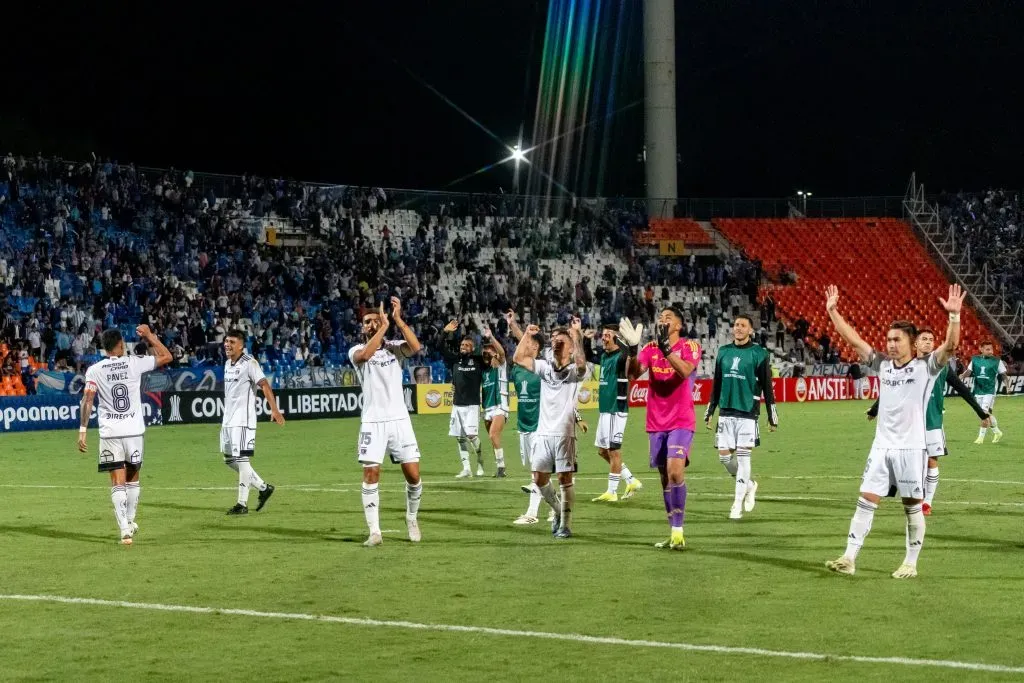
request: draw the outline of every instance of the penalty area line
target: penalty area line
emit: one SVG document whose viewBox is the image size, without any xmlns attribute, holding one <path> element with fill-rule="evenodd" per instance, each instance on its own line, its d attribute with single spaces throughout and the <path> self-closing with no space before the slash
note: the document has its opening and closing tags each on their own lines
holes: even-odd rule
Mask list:
<svg viewBox="0 0 1024 683">
<path fill-rule="evenodd" d="M 242 609 L 122 601 L 49 595 L 0 594 L 1 601 L 68 604 L 178 613 L 235 616 L 255 618 L 328 623 L 362 627 L 457 633 L 471 633 L 493 636 L 541 639 L 597 645 L 610 645 L 623 647 L 664 649 L 725 655 L 742 655 L 771 658 L 781 658 L 821 662 L 841 662 L 939 668 L 989 672 L 1023 674 L 1024 667 L 964 661 L 834 654 L 815 652 L 773 650 L 760 648 L 711 645 L 614 637 L 451 624 L 425 623 L 302 613 L 273 612 Z"/>
</svg>

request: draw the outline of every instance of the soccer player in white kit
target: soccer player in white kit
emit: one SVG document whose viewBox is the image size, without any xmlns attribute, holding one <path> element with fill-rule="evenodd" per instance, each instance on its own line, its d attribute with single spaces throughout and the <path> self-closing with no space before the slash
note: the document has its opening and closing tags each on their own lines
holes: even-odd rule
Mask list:
<svg viewBox="0 0 1024 683">
<path fill-rule="evenodd" d="M 837 309 L 839 295 L 837 286 L 831 285 L 826 290 L 826 309 L 840 336 L 855 349 L 861 360 L 879 373 L 879 411 L 875 437 L 862 480 L 860 496 L 847 538 L 847 548 L 842 556 L 825 564 L 830 570 L 843 574 L 854 575 L 856 558 L 870 530 L 879 501 L 894 486 L 902 499 L 907 519 L 905 559 L 891 576 L 900 579 L 917 577 L 916 565 L 925 534 L 925 517 L 922 510 L 927 464 L 926 409 L 934 383 L 960 341 L 960 313 L 965 295 L 958 284 L 950 286 L 947 299 L 938 299 L 949 314 L 947 334 L 943 344 L 927 355 L 916 357 L 914 344 L 917 331 L 908 321 L 894 321 L 886 334 L 886 356 L 876 351 L 842 318 Z"/>
<path fill-rule="evenodd" d="M 363 404 L 358 445 L 358 459 L 363 467 L 362 502 L 369 533 L 365 546 L 369 547 L 381 545 L 382 539 L 379 521 L 379 489 L 380 467 L 386 452 L 394 463 L 400 464 L 406 480 L 406 519 L 410 542 L 420 542 L 421 536 L 417 518 L 422 492 L 419 468 L 420 453 L 404 398 L 402 378 L 402 362 L 420 351 L 421 345 L 412 329 L 401 319 L 401 301 L 391 296 L 392 318 L 404 340 L 385 341 L 384 337 L 389 327 L 389 322 L 382 302 L 378 311 L 363 315 L 362 330 L 367 342 L 351 347 L 349 357 L 354 366 L 363 391 Z"/>
<path fill-rule="evenodd" d="M 141 490 L 139 476 L 143 460 L 145 426 L 141 396 L 141 375 L 172 362 L 172 355 L 147 325 L 139 325 L 136 330 L 138 335 L 151 346 L 157 355 L 136 356 L 128 354 L 120 330 L 112 329 L 104 331 L 101 338 L 103 349 L 107 357 L 91 366 L 86 373 L 86 381 L 80 408 L 81 419 L 77 446 L 80 452 L 87 452 L 87 429 L 95 396 L 99 396 L 98 419 L 100 436 L 98 468 L 99 472 L 109 472 L 111 483 L 111 499 L 122 545 L 131 545 L 139 527 L 135 522 Z"/>
<path fill-rule="evenodd" d="M 551 332 L 552 361 L 534 357 L 535 352 L 525 340 L 536 336 L 540 331 L 537 325 L 529 325 L 515 352 L 513 362 L 541 378 L 540 415 L 532 446 L 531 465 L 534 480 L 544 499 L 556 511 L 552 524 L 552 533 L 558 539 L 572 538 L 571 525 L 575 496 L 573 478 L 577 463 L 576 436 L 575 432 L 577 397 L 581 383 L 590 375 L 592 367 L 586 360 L 582 344 L 582 331 L 579 317 L 573 319 L 570 329 L 556 328 Z M 557 473 L 561 492 L 560 503 L 550 482 L 551 472 Z"/>
<path fill-rule="evenodd" d="M 256 390 L 260 389 L 264 397 L 270 404 L 272 421 L 282 426 L 285 420 L 279 410 L 272 390 L 257 360 L 244 351 L 245 333 L 237 329 L 230 329 L 225 336 L 224 347 L 227 359 L 224 368 L 224 412 L 220 437 L 221 452 L 226 465 L 238 473 L 238 495 L 236 504 L 228 510 L 227 515 L 243 515 L 248 513 L 248 499 L 251 487 L 259 491 L 256 510 L 261 511 L 276 488 L 262 479 L 252 466 L 250 460 L 254 455 L 256 428 Z"/>
</svg>

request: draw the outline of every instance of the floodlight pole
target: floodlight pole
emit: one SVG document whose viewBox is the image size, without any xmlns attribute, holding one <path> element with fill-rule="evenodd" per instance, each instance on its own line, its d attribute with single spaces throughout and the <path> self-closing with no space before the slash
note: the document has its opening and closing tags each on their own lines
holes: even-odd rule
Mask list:
<svg viewBox="0 0 1024 683">
<path fill-rule="evenodd" d="M 646 192 L 649 216 L 653 218 L 673 217 L 678 194 L 677 170 L 675 35 L 674 0 L 644 0 L 644 52 L 645 98 Z"/>
</svg>

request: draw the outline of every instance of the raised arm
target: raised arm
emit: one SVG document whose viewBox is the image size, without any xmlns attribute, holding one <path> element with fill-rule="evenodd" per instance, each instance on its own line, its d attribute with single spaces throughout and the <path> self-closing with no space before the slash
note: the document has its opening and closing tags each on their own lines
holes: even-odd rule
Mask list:
<svg viewBox="0 0 1024 683">
<path fill-rule="evenodd" d="M 401 302 L 398 297 L 391 296 L 392 318 L 397 328 L 402 335 L 407 346 L 406 357 L 410 357 L 415 355 L 420 352 L 422 346 L 411 327 L 406 323 L 402 317 L 402 313 Z"/>
<path fill-rule="evenodd" d="M 949 315 L 946 337 L 943 343 L 933 351 L 935 362 L 940 368 L 946 365 L 959 344 L 960 336 L 960 315 L 966 292 L 957 284 L 949 286 L 947 299 L 938 298 L 940 302 Z"/>
<path fill-rule="evenodd" d="M 855 349 L 862 362 L 867 362 L 872 354 L 872 347 L 860 337 L 856 330 L 850 325 L 845 320 L 839 313 L 837 309 L 839 298 L 838 288 L 834 285 L 829 285 L 826 290 L 826 309 L 834 326 L 841 337 L 851 346 Z"/>
<path fill-rule="evenodd" d="M 510 332 L 517 343 L 522 339 L 524 333 L 516 320 L 516 314 L 511 309 L 505 313 L 505 318 L 509 328 Z"/>
<path fill-rule="evenodd" d="M 583 336 L 583 348 L 584 354 L 588 361 L 595 364 L 600 361 L 600 353 L 593 348 L 593 339 L 595 335 L 594 330 L 587 330 Z"/>
<path fill-rule="evenodd" d="M 491 363 L 492 367 L 500 367 L 506 363 L 506 354 L 503 346 L 493 335 L 489 328 L 485 328 L 483 332 L 484 341 L 494 354 Z"/>
<path fill-rule="evenodd" d="M 457 320 L 452 320 L 445 326 L 438 335 L 438 340 L 441 353 L 444 360 L 449 365 L 457 361 L 458 355 L 451 348 L 449 336 L 458 329 L 459 323 Z"/>
<path fill-rule="evenodd" d="M 364 347 L 353 355 L 353 362 L 360 365 L 366 362 L 381 348 L 389 323 L 384 311 L 383 302 L 380 302 L 378 313 L 380 317 L 380 325 L 376 331 L 367 342 Z"/>
<path fill-rule="evenodd" d="M 148 325 L 139 325 L 136 329 L 137 334 L 155 351 L 155 367 L 160 368 L 172 362 L 173 358 L 172 354 L 160 340 L 152 331 Z"/>
<path fill-rule="evenodd" d="M 531 372 L 535 372 L 534 356 L 526 350 L 525 343 L 528 337 L 533 337 L 539 333 L 539 327 L 531 324 L 527 326 L 524 334 L 520 339 L 513 356 L 513 362 L 517 365 Z"/>
<path fill-rule="evenodd" d="M 573 356 L 578 374 L 582 376 L 586 372 L 587 362 L 587 358 L 583 346 L 583 336 L 581 318 L 573 316 L 570 326 L 570 331 L 574 346 Z"/>
</svg>

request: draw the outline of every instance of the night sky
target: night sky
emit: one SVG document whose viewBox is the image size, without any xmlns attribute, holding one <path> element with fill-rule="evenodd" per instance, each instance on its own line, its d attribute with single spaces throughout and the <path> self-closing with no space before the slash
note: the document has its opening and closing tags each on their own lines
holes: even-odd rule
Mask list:
<svg viewBox="0 0 1024 683">
<path fill-rule="evenodd" d="M 3 94 L 0 99 L 0 151 L 31 153 L 37 150 L 82 158 L 91 151 L 125 161 L 222 173 L 259 172 L 324 182 L 475 191 L 511 190 L 509 165 L 451 185 L 452 181 L 494 161 L 508 152 L 423 85 L 431 85 L 505 141 L 514 142 L 521 125 L 532 131 L 549 3 L 532 0 L 398 2 L 327 3 L 316 10 L 280 2 L 264 12 L 253 3 L 233 9 L 171 3 L 136 3 L 128 13 L 97 3 L 76 4 L 73 10 L 22 7 L 6 27 Z M 858 2 L 679 0 L 676 18 L 680 197 L 777 197 L 810 188 L 819 197 L 902 193 L 912 170 L 930 191 L 1024 186 L 1021 157 L 1024 2 Z M 604 195 L 643 195 L 643 171 L 636 158 L 642 144 L 643 109 L 633 106 L 594 130 L 611 139 L 602 182 Z M 620 105 L 642 96 L 641 16 L 634 10 L 626 23 L 625 70 L 614 88 Z"/>
</svg>

